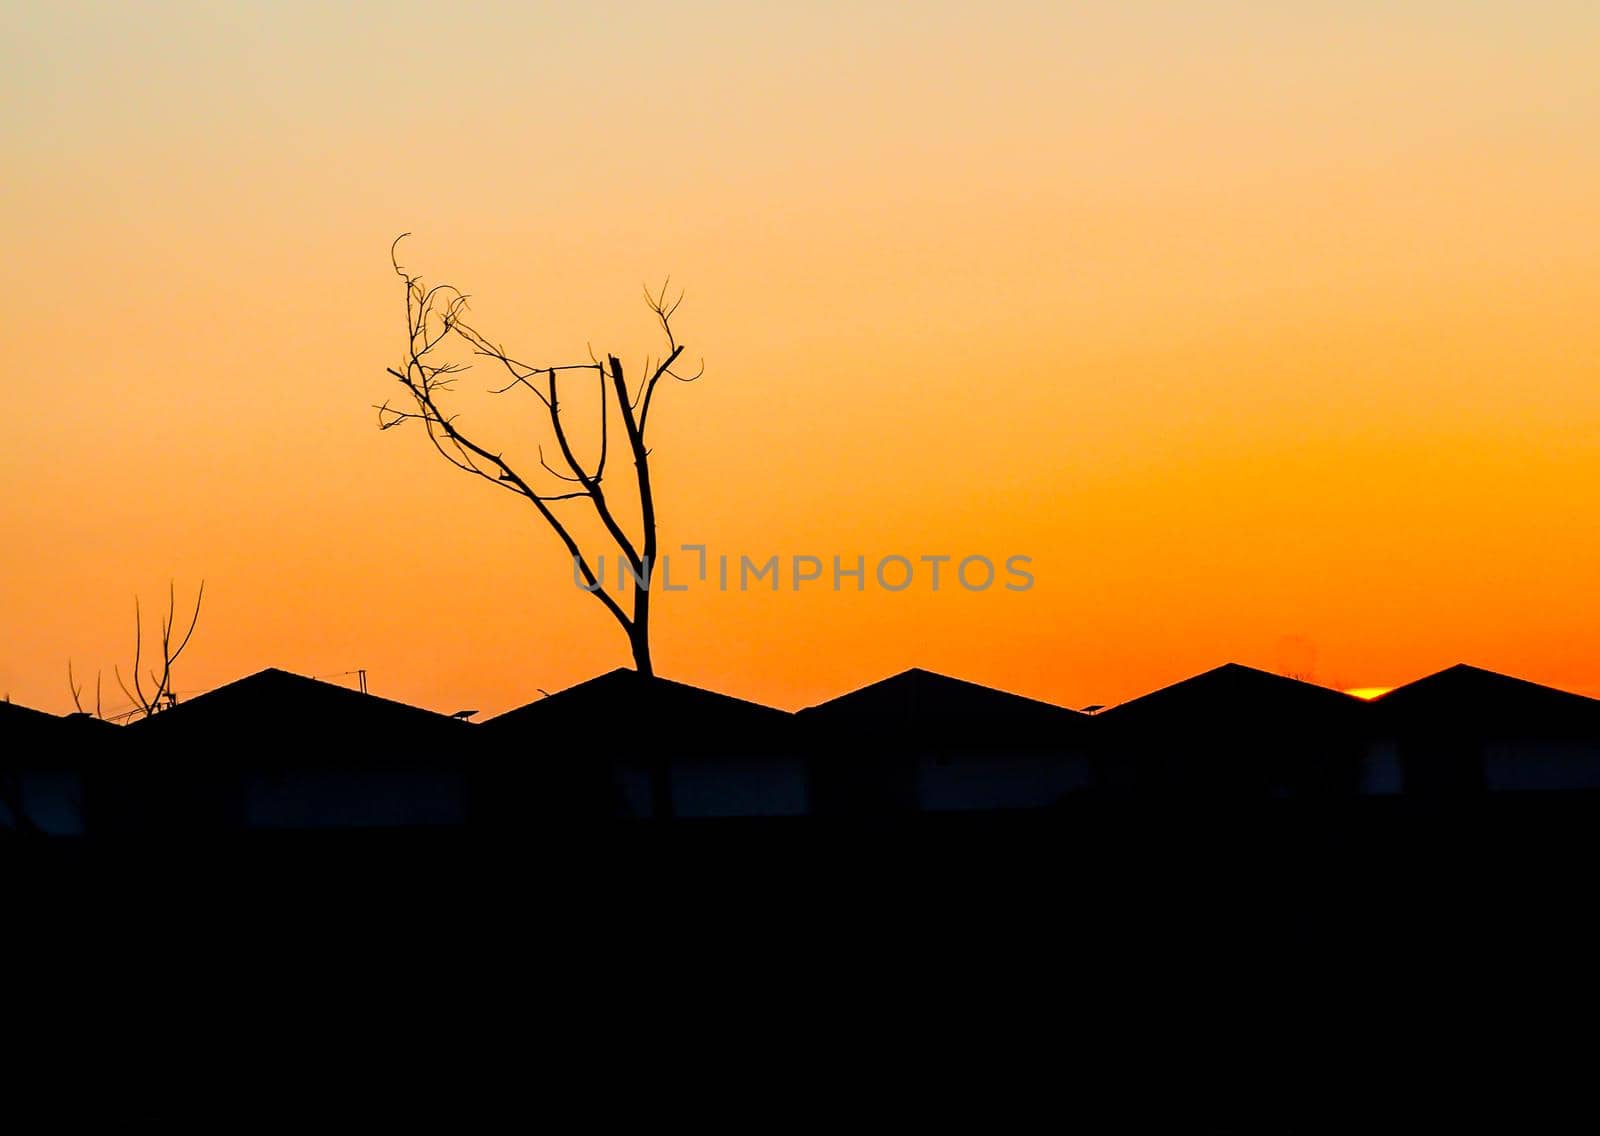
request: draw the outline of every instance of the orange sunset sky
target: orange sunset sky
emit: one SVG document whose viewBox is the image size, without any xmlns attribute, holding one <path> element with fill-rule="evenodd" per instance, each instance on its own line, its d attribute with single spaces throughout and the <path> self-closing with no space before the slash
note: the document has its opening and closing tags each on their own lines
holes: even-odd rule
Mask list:
<svg viewBox="0 0 1600 1136">
<path fill-rule="evenodd" d="M 612 350 L 634 367 L 657 345 L 639 287 L 669 275 L 688 292 L 676 326 L 706 378 L 664 391 L 652 426 L 663 544 L 704 543 L 714 555 L 1030 555 L 1032 590 L 691 591 L 657 598 L 658 672 L 783 707 L 806 705 L 913 664 L 1074 706 L 1115 702 L 1231 659 L 1344 687 L 1391 686 L 1461 660 L 1600 696 L 1600 4 L 1580 2 L 613 4 L 275 3 L 8 5 L 0 15 L 0 257 L 5 313 L 0 695 L 59 713 L 70 708 L 65 664 L 106 674 L 131 660 L 134 595 L 150 609 L 206 580 L 206 605 L 176 686 L 196 693 L 269 665 L 318 676 L 366 667 L 373 692 L 441 710 L 500 711 L 629 661 L 625 642 L 525 504 L 447 468 L 414 431 L 375 429 L 403 348 L 403 293 L 386 260 L 397 233 L 409 268 L 471 291 L 476 321 L 518 355 L 561 363 Z M 462 407 L 509 446 L 532 436 L 524 405 L 468 394 Z"/>
</svg>

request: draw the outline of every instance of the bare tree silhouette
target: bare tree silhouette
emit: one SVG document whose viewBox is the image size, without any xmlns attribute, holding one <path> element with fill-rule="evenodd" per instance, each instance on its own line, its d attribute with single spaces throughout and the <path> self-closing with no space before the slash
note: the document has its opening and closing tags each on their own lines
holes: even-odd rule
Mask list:
<svg viewBox="0 0 1600 1136">
<path fill-rule="evenodd" d="M 381 430 L 418 420 L 435 448 L 451 465 L 526 499 L 566 548 L 586 586 L 625 633 L 638 672 L 653 675 L 650 639 L 650 583 L 657 561 L 656 510 L 645 435 L 655 394 L 663 378 L 692 383 L 704 370 L 682 375 L 674 369 L 685 349 L 677 340 L 671 321 L 683 297 L 669 298 L 667 286 L 644 296 L 666 342 L 659 358 L 647 359 L 638 380 L 631 388 L 617 355 L 571 364 L 531 364 L 520 360 L 465 320 L 468 296 L 449 284 L 428 285 L 400 265 L 396 252 L 404 234 L 391 245 L 391 263 L 406 287 L 407 342 L 404 367 L 387 369 L 406 389 L 411 407 L 377 406 Z M 539 447 L 540 477 L 560 482 L 553 492 L 538 488 L 505 458 L 503 449 L 486 444 L 459 423 L 439 402 L 468 364 L 451 362 L 437 352 L 450 337 L 504 371 L 510 381 L 490 392 L 497 395 L 530 393 L 559 456 L 560 468 L 551 465 Z M 582 551 L 572 525 L 556 511 L 565 503 L 585 501 L 630 573 L 631 601 L 627 610 L 606 589 Z M 599 389 L 597 455 L 591 463 L 582 462 L 563 415 L 562 379 L 591 375 Z M 629 536 L 603 486 L 609 450 L 609 423 L 614 414 L 620 421 L 638 495 L 638 538 Z"/>
<path fill-rule="evenodd" d="M 72 661 L 69 658 L 67 667 L 69 687 L 76 710 L 79 714 L 91 713 L 85 709 L 82 701 L 83 685 L 76 680 Z M 103 672 L 97 670 L 92 717 L 104 719 L 102 704 L 102 678 Z"/>
<path fill-rule="evenodd" d="M 131 670 L 132 688 L 124 681 L 119 668 L 113 667 L 117 683 L 132 706 L 123 717 L 135 718 L 152 715 L 176 705 L 177 697 L 173 684 L 173 665 L 190 641 L 197 625 L 204 594 L 203 580 L 198 590 L 193 612 L 187 629 L 174 647 L 174 634 L 177 628 L 175 585 L 169 583 L 169 608 L 160 625 L 161 668 L 159 672 L 153 668 L 147 672 L 152 689 L 146 690 L 141 672 L 143 661 L 142 611 L 139 599 L 135 597 L 135 652 Z M 68 681 L 74 704 L 79 713 L 87 713 L 82 700 L 83 687 L 75 678 L 73 664 L 68 660 Z M 93 717 L 103 718 L 101 698 L 101 673 L 97 671 Z"/>
<path fill-rule="evenodd" d="M 160 626 L 160 669 L 144 667 L 142 612 L 140 601 L 135 597 L 135 649 L 131 674 L 132 688 L 124 681 L 119 668 L 113 668 L 116 679 L 132 708 L 109 717 L 113 721 L 152 715 L 177 705 L 172 667 L 191 640 L 197 626 L 205 589 L 201 582 L 187 629 L 179 637 L 175 585 L 169 584 L 169 606 Z M 44 831 L 29 810 L 27 779 L 23 769 L 12 763 L 0 761 L 0 831 L 38 835 Z M 103 708 L 101 673 L 97 671 L 92 712 L 85 708 L 83 684 L 77 680 L 73 663 L 68 661 L 68 685 L 77 713 L 107 721 Z M 81 819 L 86 816 L 81 788 L 65 798 Z M 53 721 L 52 717 L 39 711 L 24 711 L 37 720 Z M 18 747 L 17 759 L 33 745 Z M 0 757 L 13 757 L 0 746 Z"/>
</svg>

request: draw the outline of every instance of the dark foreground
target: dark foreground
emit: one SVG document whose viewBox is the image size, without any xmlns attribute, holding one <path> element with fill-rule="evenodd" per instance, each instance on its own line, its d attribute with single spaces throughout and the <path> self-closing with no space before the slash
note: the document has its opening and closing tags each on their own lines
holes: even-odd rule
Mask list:
<svg viewBox="0 0 1600 1136">
<path fill-rule="evenodd" d="M 744 936 L 771 936 L 781 943 L 828 942 L 870 955 L 876 943 L 980 944 L 1079 959 L 1264 955 L 1492 950 L 1537 945 L 1554 952 L 1598 946 L 1594 883 L 1600 863 L 1600 794 L 1529 794 L 1423 806 L 1397 797 L 1315 808 L 1284 800 L 1241 807 L 1202 802 L 1122 803 L 1100 799 L 1034 812 L 913 815 L 844 821 L 812 818 L 603 823 L 499 834 L 448 827 L 196 834 L 187 837 L 0 841 L 13 899 L 132 915 L 215 912 L 276 928 L 392 926 L 427 935 L 483 933 L 548 946 L 601 934 L 662 946 L 699 941 L 729 952 L 754 949 Z"/>
</svg>

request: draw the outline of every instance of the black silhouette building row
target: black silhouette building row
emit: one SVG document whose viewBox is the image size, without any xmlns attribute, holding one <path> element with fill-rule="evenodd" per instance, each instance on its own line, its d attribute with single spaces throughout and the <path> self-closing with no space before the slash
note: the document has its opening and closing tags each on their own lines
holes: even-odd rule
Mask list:
<svg viewBox="0 0 1600 1136">
<path fill-rule="evenodd" d="M 0 703 L 0 829 L 63 835 L 114 836 L 271 830 L 451 828 L 506 832 L 611 821 L 903 817 L 966 813 L 994 816 L 1122 802 L 1334 803 L 1379 800 L 1449 802 L 1530 793 L 1573 795 L 1600 790 L 1600 701 L 1468 666 L 1451 667 L 1368 702 L 1325 688 L 1231 663 L 1093 715 L 915 669 L 794 713 L 626 670 L 613 671 L 478 725 L 271 668 L 120 729 L 84 715 L 58 716 Z"/>
</svg>

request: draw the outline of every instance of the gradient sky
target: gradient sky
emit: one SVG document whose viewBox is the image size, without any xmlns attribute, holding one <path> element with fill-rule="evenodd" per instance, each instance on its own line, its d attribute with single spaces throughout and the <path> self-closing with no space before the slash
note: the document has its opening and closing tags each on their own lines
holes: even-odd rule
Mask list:
<svg viewBox="0 0 1600 1136">
<path fill-rule="evenodd" d="M 477 321 L 516 352 L 553 361 L 584 359 L 588 343 L 635 363 L 656 346 L 639 287 L 669 275 L 688 290 L 677 327 L 707 378 L 665 391 L 653 429 L 663 540 L 735 555 L 1031 555 L 1032 591 L 684 592 L 657 601 L 656 666 L 665 675 L 794 708 L 915 664 L 1071 705 L 1115 702 L 1230 659 L 1345 687 L 1393 685 L 1461 660 L 1600 696 L 1600 7 L 1590 2 L 871 4 L 271 4 L 7 5 L 0 15 L 0 273 L 6 307 L 6 444 L 0 448 L 0 694 L 49 710 L 68 710 L 66 660 L 89 672 L 131 659 L 133 602 L 206 583 L 207 604 L 177 687 L 197 692 L 271 664 L 314 676 L 367 667 L 372 691 L 440 710 L 500 711 L 628 661 L 625 643 L 525 505 L 447 468 L 414 432 L 375 429 L 402 347 L 402 292 L 387 263 L 389 241 L 407 229 L 406 264 L 472 292 Z M 488 434 L 528 437 L 519 406 L 471 403 Z"/>
</svg>

